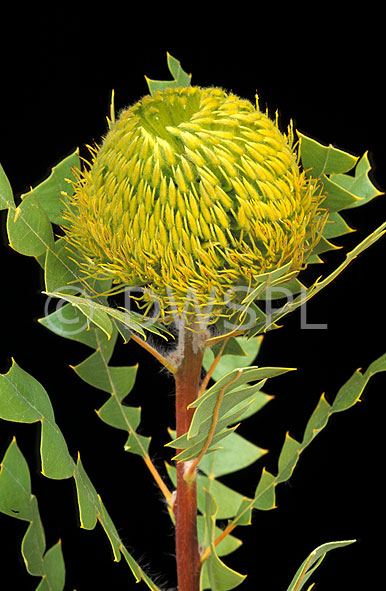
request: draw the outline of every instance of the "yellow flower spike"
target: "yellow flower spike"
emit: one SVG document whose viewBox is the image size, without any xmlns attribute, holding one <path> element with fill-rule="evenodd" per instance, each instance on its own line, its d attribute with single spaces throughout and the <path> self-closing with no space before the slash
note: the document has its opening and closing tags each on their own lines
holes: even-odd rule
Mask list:
<svg viewBox="0 0 386 591">
<path fill-rule="evenodd" d="M 143 300 L 148 311 L 154 293 L 161 308 L 161 319 L 173 318 L 172 309 L 195 313 L 189 302 L 194 300 L 210 322 L 231 313 L 224 308 L 230 287 L 242 285 L 251 291 L 257 287 L 254 278 L 288 264 L 290 272 L 299 272 L 319 239 L 326 217 L 322 204 L 323 196 L 317 183 L 307 178 L 300 168 L 291 125 L 286 136 L 278 130 L 277 120 L 273 121 L 255 105 L 219 88 L 177 87 L 154 92 L 123 111 L 111 125 L 101 146 L 90 148 L 91 162 L 75 175 L 74 190 L 64 227 L 66 240 L 77 252 L 80 266 L 93 277 L 110 277 L 115 283 L 144 287 Z"/>
</svg>

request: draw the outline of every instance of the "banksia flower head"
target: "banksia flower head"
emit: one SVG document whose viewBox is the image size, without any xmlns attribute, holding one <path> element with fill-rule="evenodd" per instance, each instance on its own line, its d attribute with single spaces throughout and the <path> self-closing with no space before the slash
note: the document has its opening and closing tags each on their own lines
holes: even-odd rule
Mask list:
<svg viewBox="0 0 386 591">
<path fill-rule="evenodd" d="M 287 137 L 279 131 L 277 124 L 250 102 L 219 88 L 193 87 L 168 88 L 145 97 L 121 113 L 119 119 L 112 125 L 100 147 L 96 149 L 90 166 L 82 172 L 75 187 L 65 229 L 67 239 L 82 256 L 84 268 L 92 275 L 112 278 L 115 285 L 143 287 L 143 298 L 149 302 L 157 296 L 163 318 L 174 308 L 181 314 L 199 308 L 212 322 L 223 313 L 234 288 L 242 286 L 248 291 L 257 288 L 261 274 L 273 271 L 287 264 L 289 272 L 299 272 L 319 238 L 325 219 L 321 204 L 323 198 L 315 180 L 310 180 L 300 168 L 290 129 Z"/>
</svg>

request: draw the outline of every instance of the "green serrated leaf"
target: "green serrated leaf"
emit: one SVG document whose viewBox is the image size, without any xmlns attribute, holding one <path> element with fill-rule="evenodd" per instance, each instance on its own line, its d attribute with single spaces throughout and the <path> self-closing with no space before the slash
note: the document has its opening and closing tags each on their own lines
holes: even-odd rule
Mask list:
<svg viewBox="0 0 386 591">
<path fill-rule="evenodd" d="M 73 368 L 77 375 L 87 383 L 106 392 L 111 393 L 115 391 L 115 387 L 113 379 L 111 375 L 109 363 L 116 343 L 117 335 L 115 331 L 111 339 L 107 340 L 106 334 L 101 331 L 96 331 L 94 334 L 97 344 L 96 351 L 79 364 Z"/>
<path fill-rule="evenodd" d="M 334 238 L 353 232 L 353 231 L 347 224 L 340 214 L 336 212 L 332 212 L 334 213 L 330 213 L 328 217 L 322 233 L 323 237 L 328 240 Z"/>
<path fill-rule="evenodd" d="M 338 412 L 346 410 L 354 405 L 358 401 L 367 381 L 365 377 L 357 370 L 350 378 L 340 389 L 333 403 L 332 408 L 332 412 Z"/>
<path fill-rule="evenodd" d="M 131 407 L 120 404 L 119 400 L 113 395 L 97 412 L 98 416 L 106 423 L 113 427 L 127 431 L 135 431 L 139 425 L 141 412 L 140 408 Z M 122 369 L 131 369 L 129 368 L 119 368 Z"/>
<path fill-rule="evenodd" d="M 319 255 L 333 250 L 337 250 L 341 247 L 335 245 L 322 236 L 319 241 L 317 245 L 313 250 L 313 254 Z"/>
<path fill-rule="evenodd" d="M 331 407 L 331 413 L 340 412 L 350 408 L 359 401 L 365 387 L 372 376 L 379 372 L 386 371 L 386 353 L 373 362 L 363 374 L 358 369 L 340 389 Z"/>
<path fill-rule="evenodd" d="M 54 239 L 52 225 L 46 213 L 36 200 L 32 198 L 22 202 L 16 209 L 9 209 L 7 220 L 7 229 L 10 245 L 13 249 L 23 255 L 36 257 L 44 253 L 54 245 Z"/>
<path fill-rule="evenodd" d="M 28 573 L 35 576 L 44 576 L 44 565 L 43 556 L 46 548 L 45 535 L 41 520 L 36 497 L 32 494 L 31 499 L 31 507 L 32 515 L 31 522 L 22 541 L 22 553 Z"/>
<path fill-rule="evenodd" d="M 61 478 L 74 477 L 76 484 L 80 514 L 81 526 L 87 529 L 93 529 L 99 520 L 111 544 L 116 562 L 124 551 L 127 562 L 130 556 L 131 566 L 136 564 L 134 560 L 124 547 L 116 529 L 105 507 L 85 471 L 79 457 L 77 465 L 69 455 L 65 441 L 54 420 L 54 414 L 47 394 L 42 386 L 14 362 L 10 371 L 5 375 L 0 375 L 0 418 L 25 422 L 42 421 L 41 450 L 43 473 L 47 478 Z M 33 506 L 34 498 L 30 491 L 30 480 L 28 467 L 14 440 L 10 446 L 8 456 L 4 458 L 0 473 L 0 510 L 19 519 L 30 521 L 30 525 L 23 540 L 24 558 L 31 574 L 40 574 L 42 563 L 44 574 L 38 588 L 41 591 L 62 591 L 64 584 L 64 565 L 61 555 L 60 543 L 47 552 L 43 560 L 39 553 L 45 544 L 44 535 L 37 513 L 37 506 Z M 159 591 L 157 587 L 137 564 L 142 580 L 152 589 Z"/>
<path fill-rule="evenodd" d="M 140 417 L 141 409 L 124 405 L 122 401 L 129 393 L 134 385 L 138 366 L 126 367 L 112 367 L 108 365 L 115 346 L 116 335 L 108 341 L 103 333 L 94 332 L 96 351 L 73 369 L 85 382 L 111 394 L 110 398 L 97 412 L 98 416 L 106 423 L 111 426 L 129 432 L 129 437 L 125 445 L 125 450 L 144 457 L 148 457 L 148 449 L 151 438 L 142 436 L 135 432 L 140 423 Z"/>
<path fill-rule="evenodd" d="M 252 508 L 251 501 L 248 497 L 243 498 L 234 518 L 236 519 L 239 526 L 247 526 L 251 524 L 252 514 Z"/>
<path fill-rule="evenodd" d="M 295 368 L 283 368 L 267 367 L 249 366 L 245 367 L 239 366 L 221 378 L 201 396 L 194 401 L 189 406 L 189 408 L 198 408 L 204 401 L 211 397 L 224 387 L 227 387 L 228 394 L 236 389 L 246 384 L 257 382 L 280 375 L 289 371 L 293 371 Z M 197 431 L 194 426 L 190 431 L 191 435 L 196 434 Z"/>
<path fill-rule="evenodd" d="M 55 293 L 47 292 L 46 295 L 63 300 L 70 303 L 80 310 L 90 321 L 97 326 L 110 338 L 113 332 L 113 323 L 117 328 L 120 332 L 120 325 L 124 329 L 122 333 L 125 339 L 128 330 L 136 332 L 146 339 L 146 330 L 167 340 L 167 336 L 172 336 L 168 330 L 156 321 L 149 322 L 148 319 L 144 319 L 140 314 L 126 310 L 113 308 L 98 301 L 99 297 L 84 293 L 83 296 L 72 295 L 68 293 L 54 292 Z M 110 318 L 114 320 L 111 322 Z"/>
<path fill-rule="evenodd" d="M 280 454 L 278 464 L 278 475 L 276 478 L 277 483 L 283 482 L 289 479 L 294 469 L 299 458 L 300 452 L 302 447 L 300 443 L 294 439 L 287 433 L 285 439 L 285 441 Z"/>
<path fill-rule="evenodd" d="M 186 461 L 207 453 L 212 452 L 220 441 L 231 434 L 237 426 L 229 428 L 229 425 L 235 424 L 240 418 L 245 416 L 247 406 L 253 402 L 252 394 L 259 391 L 265 383 L 266 378 L 276 376 L 286 372 L 290 368 L 259 368 L 254 366 L 236 369 L 219 380 L 205 393 L 189 406 L 196 407 L 188 432 L 166 444 L 167 446 L 182 450 L 175 458 L 178 461 Z M 242 388 L 243 385 L 259 380 L 253 387 Z"/>
<path fill-rule="evenodd" d="M 73 473 L 73 461 L 68 451 L 64 438 L 55 422 L 54 412 L 48 395 L 42 385 L 13 361 L 11 368 L 8 373 L 0 376 L 0 418 L 11 421 L 30 423 L 41 421 L 42 425 L 41 450 L 42 468 L 44 474 L 50 478 L 59 479 L 71 477 Z"/>
<path fill-rule="evenodd" d="M 193 459 L 199 456 L 206 442 L 206 437 L 196 438 L 187 443 L 185 438 L 182 436 L 173 442 L 168 443 L 166 445 L 171 447 L 178 446 L 177 449 L 184 449 L 172 459 L 179 462 Z M 230 428 L 214 434 L 210 442 L 210 446 L 206 451 L 206 453 L 211 453 L 219 448 L 218 443 L 228 436 L 238 427 L 236 426 Z"/>
<path fill-rule="evenodd" d="M 244 357 L 246 355 L 246 351 L 243 349 L 242 344 L 241 337 L 230 337 L 226 342 L 225 346 L 221 354 L 222 356 L 227 355 Z M 223 346 L 223 342 L 219 342 L 212 347 L 206 349 L 205 353 L 212 353 L 212 359 L 220 353 Z M 205 359 L 205 354 L 204 356 L 204 367 L 209 363 Z M 209 367 L 211 363 L 210 361 Z"/>
<path fill-rule="evenodd" d="M 15 205 L 12 188 L 2 166 L 0 165 L 0 210 L 8 209 L 16 207 Z"/>
<path fill-rule="evenodd" d="M 223 556 L 228 555 L 235 551 L 242 545 L 242 541 L 231 535 L 227 535 L 216 547 L 216 551 L 219 556 Z M 208 542 L 205 530 L 205 520 L 204 516 L 199 515 L 197 518 L 197 525 L 198 539 L 200 544 L 204 547 L 208 546 Z M 223 532 L 219 527 L 215 526 L 214 533 L 214 537 L 215 539 Z"/>
<path fill-rule="evenodd" d="M 254 276 L 254 281 L 258 286 L 253 290 L 243 299 L 242 303 L 247 310 L 254 300 L 261 298 L 263 298 L 266 291 L 270 292 L 272 288 L 284 283 L 285 283 L 294 277 L 295 273 L 288 272 L 292 263 L 288 263 L 272 271 L 260 274 Z"/>
<path fill-rule="evenodd" d="M 200 475 L 197 482 L 198 493 L 197 491 L 199 511 L 203 512 L 205 505 L 205 500 L 204 489 L 209 490 L 216 501 L 218 509 L 217 508 L 216 519 L 230 519 L 235 515 L 243 499 L 243 495 L 217 480 L 212 481 L 207 477 L 203 475 Z"/>
<path fill-rule="evenodd" d="M 327 553 L 328 552 L 334 549 L 341 548 L 357 541 L 355 540 L 347 540 L 343 541 L 331 542 L 322 545 L 316 548 L 305 560 L 299 568 L 286 591 L 301 591 L 304 585 L 324 558 Z"/>
<path fill-rule="evenodd" d="M 75 295 L 82 290 L 81 272 L 79 266 L 74 259 L 74 254 L 69 251 L 67 241 L 63 238 L 59 238 L 47 252 L 44 269 L 45 273 L 45 281 L 46 291 L 50 293 L 66 290 L 71 295 Z"/>
<path fill-rule="evenodd" d="M 63 479 L 73 476 L 74 463 L 70 455 L 63 435 L 55 422 L 48 420 L 43 416 L 41 420 L 42 425 L 41 444 L 42 474 L 52 479 Z"/>
<path fill-rule="evenodd" d="M 343 174 L 335 174 L 331 175 L 331 180 L 336 184 L 358 197 L 360 201 L 353 203 L 349 208 L 357 207 L 366 204 L 376 197 L 382 194 L 372 183 L 369 177 L 369 173 L 371 169 L 367 154 L 366 152 L 359 161 L 354 172 L 354 176 Z"/>
<path fill-rule="evenodd" d="M 190 86 L 191 79 L 191 75 L 188 74 L 183 70 L 179 61 L 168 53 L 167 54 L 167 59 L 168 67 L 172 75 L 178 86 L 182 87 L 186 87 Z"/>
<path fill-rule="evenodd" d="M 305 446 L 309 444 L 312 440 L 326 425 L 331 413 L 331 407 L 326 400 L 324 395 L 322 395 L 317 406 L 311 416 L 307 424 L 304 435 L 302 445 Z"/>
<path fill-rule="evenodd" d="M 121 547 L 122 543 L 117 530 L 100 497 L 99 497 L 99 509 L 98 518 L 110 542 L 113 552 L 115 561 L 118 562 L 121 560 Z"/>
<path fill-rule="evenodd" d="M 116 562 L 120 560 L 119 548 L 121 543 L 116 529 L 101 500 L 85 470 L 79 455 L 76 467 L 74 471 L 74 477 L 76 484 L 79 509 L 80 513 L 81 527 L 88 529 L 95 529 L 98 519 L 110 541 Z"/>
<path fill-rule="evenodd" d="M 191 79 L 191 75 L 188 75 L 182 68 L 179 61 L 168 53 L 167 54 L 167 61 L 169 70 L 173 77 L 173 81 L 159 81 L 150 79 L 145 77 L 149 88 L 150 94 L 153 95 L 157 91 L 162 91 L 168 88 L 186 87 L 190 86 Z"/>
<path fill-rule="evenodd" d="M 80 456 L 79 457 L 74 472 L 74 476 L 77 492 L 78 503 L 80 516 L 81 527 L 88 530 L 94 529 L 97 523 L 98 510 L 99 506 L 99 499 L 97 493 L 88 476 L 83 466 Z"/>
<path fill-rule="evenodd" d="M 117 336 L 117 332 L 114 327 L 112 337 L 108 340 L 106 334 L 95 326 L 91 326 L 90 330 L 86 330 L 85 317 L 76 310 L 68 303 L 66 307 L 39 321 L 55 332 L 83 343 L 95 349 L 95 352 L 73 368 L 77 375 L 87 383 L 111 394 L 111 398 L 97 411 L 100 418 L 106 423 L 113 427 L 125 430 L 132 435 L 125 446 L 134 453 L 138 453 L 142 456 L 146 456 L 150 440 L 135 433 L 140 421 L 140 409 L 126 406 L 122 404 L 122 400 L 128 395 L 134 385 L 138 366 L 126 367 L 110 367 L 109 363 L 115 347 Z M 74 334 L 67 334 L 69 325 Z M 62 318 L 65 313 L 65 320 Z"/>
<path fill-rule="evenodd" d="M 65 304 L 57 307 L 55 311 L 39 319 L 38 322 L 59 336 L 80 342 L 94 349 L 98 349 L 98 341 L 107 341 L 106 335 L 99 329 L 95 326 L 91 326 L 89 320 L 76 308 L 70 304 Z"/>
<path fill-rule="evenodd" d="M 120 561 L 122 555 L 125 559 L 138 583 L 142 579 L 152 591 L 161 591 L 149 577 L 144 572 L 124 546 L 119 536 L 118 532 L 101 499 L 87 474 L 79 456 L 74 475 L 76 484 L 81 523 L 81 527 L 88 529 L 94 529 L 99 520 L 111 544 L 115 561 Z"/>
<path fill-rule="evenodd" d="M 1 464 L 0 477 L 0 511 L 11 516 L 22 520 L 31 521 L 33 516 L 31 506 L 31 483 L 29 469 L 27 463 L 14 438 L 8 448 Z"/>
<path fill-rule="evenodd" d="M 324 191 L 326 192 L 327 196 L 323 203 L 323 208 L 326 208 L 330 213 L 339 211 L 345 209 L 351 208 L 360 203 L 360 198 L 347 190 L 343 187 L 332 180 L 332 177 L 328 178 L 326 175 L 322 175 L 321 180 L 323 184 Z"/>
<path fill-rule="evenodd" d="M 255 496 L 253 504 L 254 508 L 262 510 L 270 510 L 276 507 L 276 499 L 275 490 L 276 480 L 274 476 L 263 468 L 262 474 L 259 482 L 255 492 Z M 247 510 L 249 506 L 244 506 L 243 511 Z M 243 513 L 239 513 L 239 515 L 243 516 Z"/>
<path fill-rule="evenodd" d="M 371 376 L 381 371 L 386 371 L 386 354 L 384 354 L 369 365 L 369 366 L 365 373 L 366 379 L 370 379 Z"/>
<path fill-rule="evenodd" d="M 46 213 L 51 222 L 59 225 L 63 223 L 62 213 L 66 206 L 68 200 L 67 196 L 73 195 L 73 188 L 72 183 L 77 180 L 74 174 L 74 169 L 79 170 L 80 166 L 80 162 L 78 150 L 77 150 L 65 158 L 59 163 L 53 167 L 50 176 L 29 192 L 21 196 L 23 201 L 31 199 L 36 200 Z"/>
<path fill-rule="evenodd" d="M 272 395 L 268 395 L 264 393 L 260 390 L 258 390 L 249 397 L 245 398 L 240 404 L 235 405 L 234 409 L 238 410 L 241 404 L 243 405 L 243 410 L 242 414 L 238 417 L 238 421 L 240 422 L 252 416 L 261 409 L 269 402 L 274 398 Z M 249 390 L 252 392 L 254 388 L 252 385 Z"/>
<path fill-rule="evenodd" d="M 243 582 L 246 577 L 226 566 L 220 559 L 217 553 L 214 543 L 216 532 L 215 525 L 218 514 L 218 503 L 209 490 L 204 488 L 203 493 L 205 498 L 204 505 L 204 518 L 208 540 L 211 551 L 208 557 L 205 561 L 203 565 L 201 576 L 200 588 L 205 589 L 209 588 L 213 591 L 228 591 L 235 588 Z"/>
<path fill-rule="evenodd" d="M 222 416 L 242 400 L 241 396 L 249 396 L 254 393 L 249 389 L 240 387 L 253 382 L 258 382 L 256 391 L 260 389 L 264 380 L 281 375 L 293 369 L 289 368 L 260 367 L 253 366 L 244 368 L 240 367 L 233 370 L 221 378 L 199 398 L 189 405 L 190 408 L 197 408 L 192 419 L 188 434 L 189 439 L 196 436 L 202 431 L 201 424 L 208 422 L 208 417 L 211 417 L 218 400 L 220 393 L 223 392 L 223 401 L 220 408 Z"/>
<path fill-rule="evenodd" d="M 250 339 L 246 337 L 239 337 L 230 339 L 229 348 L 227 343 L 223 353 L 211 377 L 216 381 L 228 373 L 237 368 L 250 366 L 255 360 L 258 354 L 262 340 L 261 336 Z M 216 349 L 207 348 L 204 353 L 203 366 L 207 372 L 215 359 Z M 219 348 L 220 344 L 215 346 Z"/>
<path fill-rule="evenodd" d="M 63 293 L 53 293 L 47 292 L 46 295 L 67 301 L 77 308 L 88 320 L 104 332 L 109 339 L 113 336 L 113 326 L 108 313 L 109 308 L 94 301 L 89 297 L 81 297 Z"/>
<path fill-rule="evenodd" d="M 386 231 L 386 222 L 383 222 L 376 230 L 370 234 L 351 251 L 346 256 L 345 260 L 328 275 L 324 279 L 319 279 L 309 287 L 303 290 L 301 294 L 292 300 L 288 300 L 278 311 L 273 311 L 269 318 L 264 315 L 250 328 L 249 333 L 251 337 L 273 329 L 277 327 L 277 322 L 288 314 L 292 312 L 317 294 L 339 276 L 358 256 L 382 237 Z"/>
<path fill-rule="evenodd" d="M 131 432 L 128 438 L 124 447 L 125 451 L 136 454 L 142 457 L 147 457 L 148 455 L 149 446 L 151 441 L 151 437 L 147 437 L 134 432 Z"/>
<path fill-rule="evenodd" d="M 211 478 L 216 478 L 242 469 L 252 464 L 262 457 L 267 452 L 236 433 L 231 433 L 221 444 L 221 449 L 209 455 L 204 457 L 200 463 L 200 469 Z"/>
<path fill-rule="evenodd" d="M 263 468 L 262 474 L 254 495 L 254 499 L 249 502 L 245 502 L 235 515 L 231 525 L 235 526 L 244 519 L 246 512 L 252 508 L 263 510 L 269 510 L 275 508 L 275 489 L 276 485 L 289 479 L 298 460 L 300 454 L 326 425 L 331 415 L 351 407 L 358 401 L 369 379 L 376 373 L 380 371 L 386 371 L 386 353 L 370 365 L 363 376 L 358 370 L 339 391 L 332 406 L 327 403 L 323 395 L 311 416 L 306 426 L 302 443 L 298 442 L 287 434 L 279 459 L 278 474 L 275 476 Z"/>
<path fill-rule="evenodd" d="M 45 574 L 36 590 L 37 591 L 63 591 L 65 582 L 65 568 L 60 539 L 57 544 L 50 548 L 46 553 L 43 560 Z"/>
<path fill-rule="evenodd" d="M 131 570 L 136 580 L 136 583 L 140 582 L 141 578 L 141 569 L 139 566 L 132 557 L 125 547 L 122 546 L 121 550 L 122 554 Z M 154 587 L 154 589 L 159 589 L 155 587 Z M 153 587 L 150 588 L 153 589 Z"/>
<path fill-rule="evenodd" d="M 5 374 L 0 374 L 0 418 L 10 421 L 28 423 L 32 423 L 38 421 L 44 416 L 52 420 L 54 419 L 51 403 L 47 394 L 39 382 L 26 372 L 13 360 L 10 370 Z"/>
<path fill-rule="evenodd" d="M 327 146 L 320 143 L 313 139 L 306 136 L 298 131 L 300 142 L 300 154 L 303 167 L 307 170 L 312 169 L 312 175 L 314 178 L 333 173 L 344 173 L 352 169 L 358 161 L 358 158 L 332 146 L 331 144 Z"/>
<path fill-rule="evenodd" d="M 60 548 L 60 542 L 45 554 L 45 534 L 41 521 L 36 497 L 31 494 L 31 486 L 29 469 L 27 463 L 14 438 L 9 446 L 1 464 L 0 477 L 0 511 L 17 518 L 31 522 L 22 540 L 22 555 L 29 574 L 42 577 L 37 589 L 45 591 L 63 591 L 65 576 L 65 570 L 64 563 Z"/>
<path fill-rule="evenodd" d="M 276 286 L 270 287 L 264 292 L 263 292 L 259 298 L 259 300 L 265 300 L 272 301 L 284 298 L 292 297 L 293 295 L 297 294 L 303 290 L 301 289 L 305 289 L 302 283 L 296 278 L 292 278 Z M 310 259 L 307 260 L 310 262 Z"/>
</svg>

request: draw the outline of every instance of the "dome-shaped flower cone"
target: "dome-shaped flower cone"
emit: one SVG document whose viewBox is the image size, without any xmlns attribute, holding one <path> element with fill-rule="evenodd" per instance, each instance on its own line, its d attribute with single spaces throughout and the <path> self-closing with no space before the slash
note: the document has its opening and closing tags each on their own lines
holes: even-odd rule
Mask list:
<svg viewBox="0 0 386 591">
<path fill-rule="evenodd" d="M 260 275 L 287 265 L 290 272 L 300 271 L 319 238 L 325 221 L 320 187 L 301 170 L 291 131 L 285 137 L 274 122 L 251 103 L 219 88 L 179 87 L 155 92 L 123 111 L 93 155 L 91 166 L 81 173 L 73 194 L 65 226 L 66 238 L 82 256 L 85 269 L 91 274 L 112 278 L 115 284 L 144 287 L 144 300 L 157 297 L 163 318 L 172 310 L 184 311 L 189 300 L 213 321 L 221 314 L 226 314 L 225 302 L 232 297 L 232 290 L 242 285 L 247 291 L 257 288 Z"/>
</svg>

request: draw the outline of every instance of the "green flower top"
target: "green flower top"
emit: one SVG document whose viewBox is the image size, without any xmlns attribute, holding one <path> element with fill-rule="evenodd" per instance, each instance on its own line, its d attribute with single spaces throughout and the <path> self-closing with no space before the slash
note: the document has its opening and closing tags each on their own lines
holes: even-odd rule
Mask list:
<svg viewBox="0 0 386 591">
<path fill-rule="evenodd" d="M 164 318 L 174 308 L 181 314 L 189 300 L 213 321 L 224 312 L 224 304 L 237 295 L 233 288 L 243 286 L 251 290 L 259 285 L 259 275 L 289 264 L 289 271 L 300 271 L 320 237 L 326 217 L 321 205 L 323 196 L 317 182 L 307 177 L 300 167 L 291 132 L 286 136 L 279 131 L 277 124 L 250 102 L 219 88 L 193 87 L 167 88 L 146 96 L 122 113 L 94 153 L 91 166 L 79 174 L 65 226 L 66 238 L 82 256 L 85 269 L 92 275 L 107 277 L 122 285 L 143 287 L 143 298 L 149 302 L 157 298 Z"/>
</svg>

